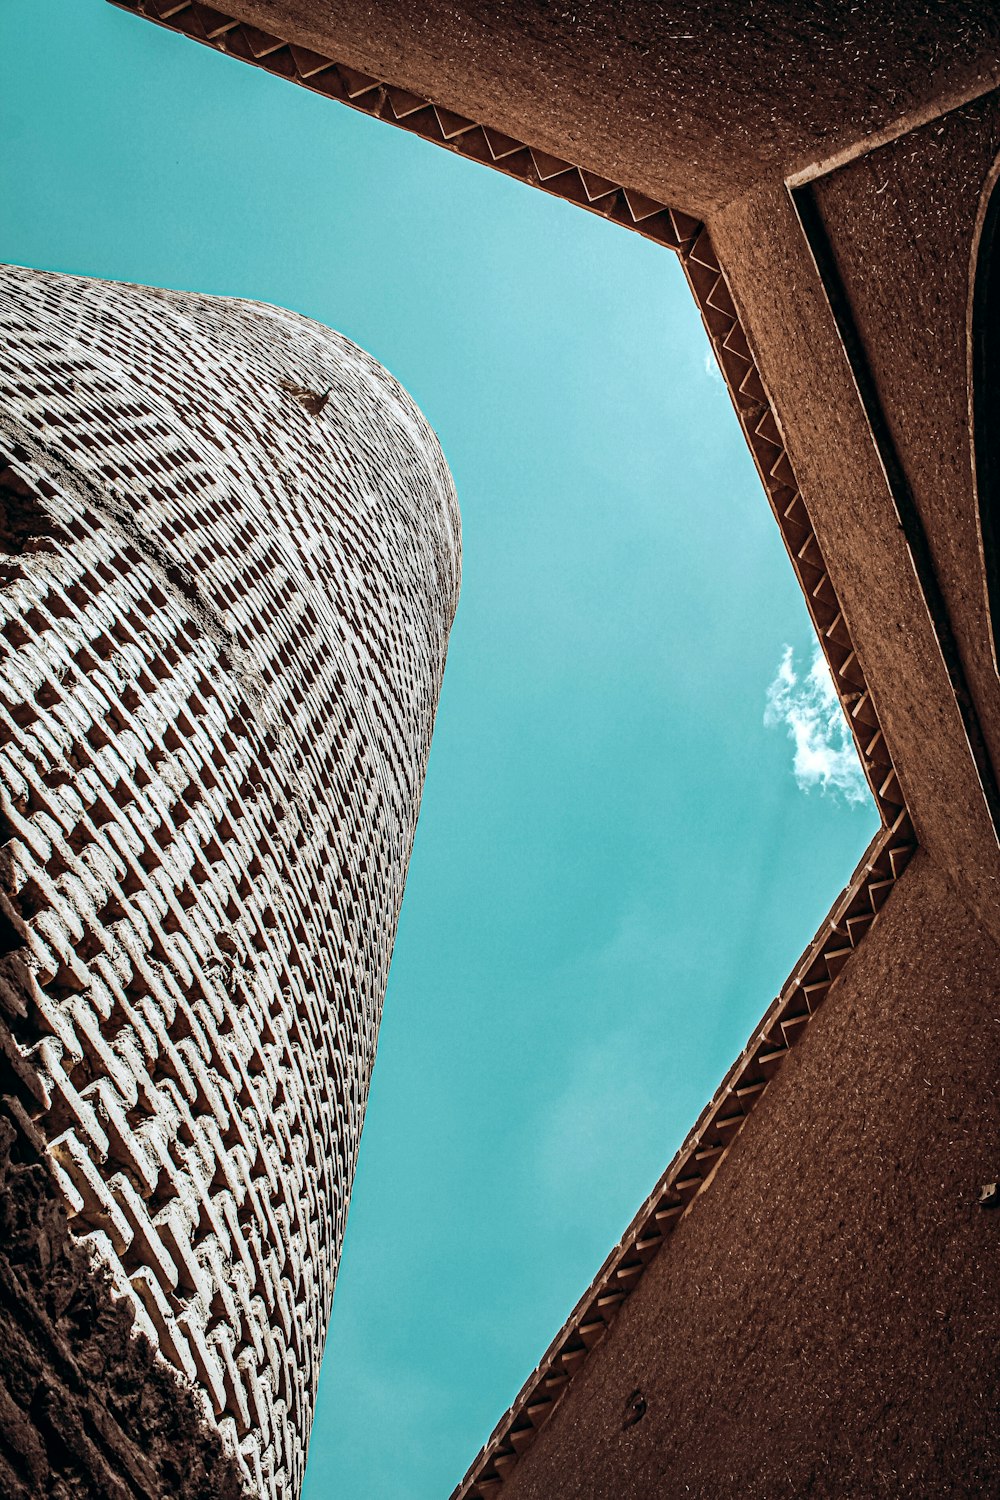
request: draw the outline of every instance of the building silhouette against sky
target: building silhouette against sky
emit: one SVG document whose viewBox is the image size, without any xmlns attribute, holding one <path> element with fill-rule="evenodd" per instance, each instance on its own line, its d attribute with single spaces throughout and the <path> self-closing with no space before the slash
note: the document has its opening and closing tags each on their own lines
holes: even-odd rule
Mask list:
<svg viewBox="0 0 1000 1500">
<path fill-rule="evenodd" d="M 54 1465 L 76 1494 L 219 1493 L 242 1482 L 221 1452 L 177 1462 L 198 1423 L 197 1401 L 171 1413 L 172 1385 L 151 1385 L 148 1411 L 109 1437 L 127 1353 L 110 1293 L 121 1296 L 156 1351 L 191 1386 L 254 1495 L 297 1496 L 393 943 L 459 580 L 459 515 L 438 441 L 399 384 L 350 342 L 299 316 L 260 305 L 6 268 L 0 274 L 0 501 L 0 607 L 5 646 L 0 676 L 5 982 L 3 1019 L 14 1208 L 50 1236 L 49 1269 L 13 1317 L 37 1316 L 29 1350 L 14 1342 L 0 1486 L 9 1495 L 47 1494 Z M 37 1360 L 48 1361 L 51 1408 L 15 1411 Z M 78 1316 L 68 1365 L 63 1331 L 83 1300 L 97 1299 L 85 1332 Z M 75 1415 L 88 1367 L 101 1416 Z M 52 1160 L 56 1192 L 32 1171 L 32 1152 Z M 109 1277 L 86 1271 L 80 1243 Z M 60 1199 L 74 1240 L 61 1234 Z M 58 1280 L 77 1288 L 53 1299 Z"/>
<path fill-rule="evenodd" d="M 985 0 L 809 5 L 793 0 L 674 3 L 426 0 L 422 5 L 277 0 L 119 0 L 134 12 L 564 198 L 678 252 L 799 581 L 883 822 L 867 855 L 682 1147 L 457 1487 L 462 1500 L 698 1495 L 715 1497 L 991 1495 L 1000 1487 L 995 1343 L 1000 1115 L 1000 679 L 995 658 L 997 583 L 994 298 L 1000 135 L 1000 12 Z M 257 1490 L 297 1486 L 327 1287 L 381 993 L 363 975 L 384 972 L 457 576 L 450 494 L 431 441 L 407 421 L 366 427 L 371 401 L 339 403 L 330 336 L 258 309 L 9 273 L 20 311 L 9 323 L 5 510 L 7 857 L 3 994 L 9 1243 L 3 1332 L 30 1378 L 22 1432 L 4 1407 L 4 1479 L 13 1494 L 44 1493 L 52 1463 L 87 1470 L 96 1494 L 144 1494 L 191 1454 L 169 1492 L 235 1493 L 241 1478 L 151 1366 L 146 1407 L 134 1400 L 141 1349 L 122 1340 L 51 1205 L 56 1190 L 174 1368 L 189 1371 Z M 304 504 L 347 411 L 345 456 L 390 454 L 399 484 L 384 518 L 406 564 L 353 519 L 377 499 L 362 483 L 328 532 Z M 323 854 L 350 820 L 371 843 L 343 862 Z M 37 1164 L 48 1151 L 59 1174 L 55 1190 Z M 223 519 L 236 491 L 239 536 Z"/>
</svg>

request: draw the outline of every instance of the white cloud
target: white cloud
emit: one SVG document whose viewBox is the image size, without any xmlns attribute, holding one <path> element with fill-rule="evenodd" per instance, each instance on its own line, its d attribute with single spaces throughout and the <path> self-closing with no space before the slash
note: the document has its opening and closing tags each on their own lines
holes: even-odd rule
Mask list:
<svg viewBox="0 0 1000 1500">
<path fill-rule="evenodd" d="M 706 374 L 712 379 L 722 382 L 723 376 L 715 355 L 713 350 L 710 346 L 705 354 L 704 361 L 704 369 Z"/>
<path fill-rule="evenodd" d="M 795 747 L 793 770 L 799 787 L 807 791 L 818 785 L 823 793 L 830 791 L 842 794 L 848 802 L 860 803 L 867 797 L 867 786 L 847 722 L 839 703 L 828 666 L 818 645 L 814 649 L 812 665 L 804 679 L 796 673 L 793 648 L 786 645 L 776 674 L 768 689 L 764 721 L 768 727 L 784 723 Z"/>
</svg>

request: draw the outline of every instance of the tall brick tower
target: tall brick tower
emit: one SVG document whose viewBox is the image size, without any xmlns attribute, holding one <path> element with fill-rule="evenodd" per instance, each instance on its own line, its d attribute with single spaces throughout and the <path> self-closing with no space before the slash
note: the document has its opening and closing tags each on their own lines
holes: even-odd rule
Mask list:
<svg viewBox="0 0 1000 1500">
<path fill-rule="evenodd" d="M 0 274 L 0 630 L 0 772 L 3 789 L 1 1028 L 7 1169 L 1 1334 L 13 1352 L 0 1417 L 0 1489 L 12 1494 L 297 1494 L 395 930 L 459 579 L 459 522 L 451 480 L 433 433 L 396 381 L 347 340 L 301 317 L 266 306 L 5 268 Z M 135 1376 L 135 1347 L 121 1337 L 123 1307 L 184 1382 L 167 1381 L 156 1358 Z"/>
</svg>

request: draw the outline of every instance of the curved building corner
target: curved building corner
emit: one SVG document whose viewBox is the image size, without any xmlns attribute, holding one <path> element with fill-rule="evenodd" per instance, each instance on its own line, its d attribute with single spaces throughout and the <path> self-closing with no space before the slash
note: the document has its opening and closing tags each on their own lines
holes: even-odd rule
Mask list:
<svg viewBox="0 0 1000 1500">
<path fill-rule="evenodd" d="M 0 1475 L 12 1494 L 298 1495 L 390 959 L 459 582 L 460 528 L 453 487 L 436 438 L 399 384 L 349 341 L 301 317 L 257 304 L 4 268 L 0 272 L 0 632 L 0 780 L 3 797 L 0 1041 L 4 1042 L 3 1143 L 12 1158 L 0 1207 L 23 1230 L 0 1256 L 12 1350 L 0 1436 Z M 129 1459 L 93 1404 L 104 1383 L 141 1456 Z M 143 1420 L 123 1406 L 124 1389 L 145 1391 Z M 65 1331 L 84 1304 L 87 1326 Z M 154 1352 L 124 1333 L 130 1321 Z"/>
</svg>

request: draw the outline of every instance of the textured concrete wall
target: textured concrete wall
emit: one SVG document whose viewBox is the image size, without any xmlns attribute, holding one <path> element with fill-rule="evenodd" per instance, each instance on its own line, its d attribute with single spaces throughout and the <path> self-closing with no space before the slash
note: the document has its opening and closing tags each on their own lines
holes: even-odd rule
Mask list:
<svg viewBox="0 0 1000 1500">
<path fill-rule="evenodd" d="M 713 235 L 788 443 L 788 450 L 865 672 L 918 836 L 995 935 L 1000 939 L 1000 868 L 996 836 L 909 547 L 848 361 L 810 250 L 783 184 L 732 204 L 713 223 Z M 865 355 L 872 365 L 885 421 L 920 517 L 967 675 L 968 691 L 988 743 L 997 744 L 998 690 L 990 680 L 983 622 L 983 576 L 975 535 L 968 377 L 972 228 L 998 132 L 995 95 L 947 115 L 821 180 L 813 188 Z"/>
<path fill-rule="evenodd" d="M 850 310 L 872 371 L 895 448 L 927 533 L 941 587 L 994 764 L 1000 767 L 1000 684 L 992 657 L 974 479 L 970 418 L 972 395 L 969 382 L 971 303 L 979 213 L 1000 156 L 1000 94 L 994 93 L 872 152 L 816 183 L 816 200 L 833 245 Z M 994 905 L 1000 909 L 1000 890 L 994 869 Z"/>
<path fill-rule="evenodd" d="M 435 438 L 398 384 L 349 342 L 297 316 L 261 306 L 7 269 L 0 276 L 0 501 L 0 740 L 8 917 L 27 943 L 17 954 L 30 998 L 14 1011 L 7 1083 L 50 1155 L 73 1229 L 106 1268 L 154 1346 L 196 1389 L 257 1494 L 297 1494 L 396 923 L 459 578 L 459 525 L 453 489 Z"/>
</svg>

